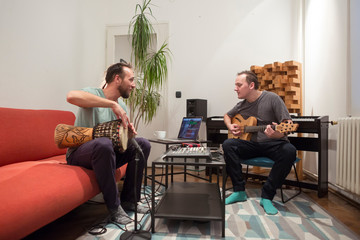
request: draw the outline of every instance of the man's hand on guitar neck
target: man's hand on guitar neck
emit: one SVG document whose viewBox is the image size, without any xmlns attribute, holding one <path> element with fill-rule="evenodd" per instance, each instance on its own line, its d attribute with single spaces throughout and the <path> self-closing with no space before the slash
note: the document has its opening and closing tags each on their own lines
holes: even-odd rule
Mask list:
<svg viewBox="0 0 360 240">
<path fill-rule="evenodd" d="M 285 136 L 285 134 L 278 131 L 275 131 L 273 127 L 271 126 L 275 126 L 279 124 L 276 124 L 278 123 L 272 122 L 273 125 L 267 125 L 267 126 L 264 132 L 266 136 L 273 139 L 277 139 L 281 138 Z M 293 122 L 290 120 L 285 120 L 282 122 L 286 123 L 290 123 L 289 124 Z"/>
<path fill-rule="evenodd" d="M 284 136 L 283 134 L 279 132 L 274 130 L 272 127 L 272 125 L 267 125 L 267 126 L 264 132 L 267 137 L 274 139 L 280 138 Z M 271 124 L 276 125 L 278 124 L 273 122 L 273 123 Z"/>
</svg>

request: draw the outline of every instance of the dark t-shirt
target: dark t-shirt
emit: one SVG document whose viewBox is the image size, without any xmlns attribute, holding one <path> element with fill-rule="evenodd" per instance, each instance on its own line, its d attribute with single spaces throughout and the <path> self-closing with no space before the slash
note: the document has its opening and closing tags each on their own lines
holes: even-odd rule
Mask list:
<svg viewBox="0 0 360 240">
<path fill-rule="evenodd" d="M 262 93 L 257 100 L 251 103 L 245 100 L 243 100 L 238 103 L 229 111 L 227 113 L 228 116 L 233 117 L 237 114 L 240 113 L 243 118 L 246 119 L 251 116 L 255 117 L 257 120 L 257 125 L 272 125 L 272 121 L 273 122 L 280 124 L 283 120 L 291 119 L 290 115 L 285 105 L 283 100 L 275 93 L 266 91 L 262 91 Z M 269 138 L 261 131 L 260 132 L 251 134 L 251 141 L 261 142 L 265 141 L 274 140 Z M 287 140 L 287 137 L 285 137 L 280 140 Z"/>
</svg>

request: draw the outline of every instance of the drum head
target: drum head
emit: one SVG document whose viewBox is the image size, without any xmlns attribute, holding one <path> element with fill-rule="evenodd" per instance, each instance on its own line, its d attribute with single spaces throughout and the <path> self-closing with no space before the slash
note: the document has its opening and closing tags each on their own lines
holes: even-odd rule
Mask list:
<svg viewBox="0 0 360 240">
<path fill-rule="evenodd" d="M 122 146 L 119 146 L 120 150 L 120 152 L 122 152 L 126 150 L 127 149 L 128 137 L 128 130 L 126 129 L 121 125 L 120 126 L 118 129 L 118 132 L 120 140 L 119 144 Z"/>
</svg>

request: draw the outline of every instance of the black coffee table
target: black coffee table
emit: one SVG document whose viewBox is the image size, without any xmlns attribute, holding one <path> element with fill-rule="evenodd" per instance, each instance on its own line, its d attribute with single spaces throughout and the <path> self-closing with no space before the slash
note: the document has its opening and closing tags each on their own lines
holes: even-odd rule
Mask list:
<svg viewBox="0 0 360 240">
<path fill-rule="evenodd" d="M 165 157 L 156 159 L 152 163 L 152 197 L 151 220 L 151 224 L 152 232 L 155 233 L 155 218 L 164 218 L 182 220 L 211 221 L 221 221 L 222 225 L 222 237 L 225 237 L 225 182 L 222 183 L 221 190 L 220 189 L 219 173 L 222 172 L 223 179 L 226 179 L 225 163 L 222 157 L 214 160 L 210 157 L 188 157 L 184 156 L 180 157 L 167 157 L 165 152 Z M 205 181 L 201 182 L 186 182 L 186 177 L 189 173 L 186 172 L 186 166 L 202 166 L 209 167 L 209 169 L 216 169 L 218 175 L 216 183 L 212 183 L 211 172 L 208 179 L 199 177 Z M 156 167 L 166 167 L 165 180 L 165 186 L 166 190 L 164 195 L 155 207 L 155 171 Z M 169 166 L 183 166 L 184 182 L 168 182 L 168 177 L 169 173 L 167 170 Z M 172 175 L 173 171 L 169 174 Z"/>
</svg>

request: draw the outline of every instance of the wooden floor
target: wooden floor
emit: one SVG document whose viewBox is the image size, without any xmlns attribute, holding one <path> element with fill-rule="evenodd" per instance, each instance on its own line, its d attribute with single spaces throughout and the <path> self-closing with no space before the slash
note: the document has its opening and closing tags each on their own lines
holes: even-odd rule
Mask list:
<svg viewBox="0 0 360 240">
<path fill-rule="evenodd" d="M 24 239 L 30 240 L 35 239 L 37 240 L 48 239 L 58 240 L 75 239 L 83 234 L 92 226 L 107 217 L 107 212 L 105 204 L 100 204 L 88 202 L 80 206 L 64 216 L 42 228 Z M 340 221 L 358 235 L 360 240 L 360 207 L 350 203 L 337 195 L 331 192 L 326 196 L 318 199 L 316 191 L 308 190 L 304 189 L 302 194 L 305 194 L 316 202 L 333 216 Z M 248 181 L 246 187 L 249 188 L 261 188 L 262 184 L 255 181 Z M 193 171 L 193 174 L 206 177 L 205 171 Z M 174 175 L 174 181 L 183 181 L 183 175 Z M 187 176 L 187 181 L 197 182 L 202 180 L 189 176 Z M 227 186 L 231 188 L 231 181 L 227 180 Z M 161 170 L 157 168 L 157 173 L 161 173 Z M 160 181 L 160 176 L 156 178 Z M 147 172 L 151 172 L 150 168 Z M 212 176 L 216 179 L 216 175 Z M 289 179 L 293 176 L 289 175 Z M 150 185 L 149 180 L 148 183 Z"/>
</svg>

